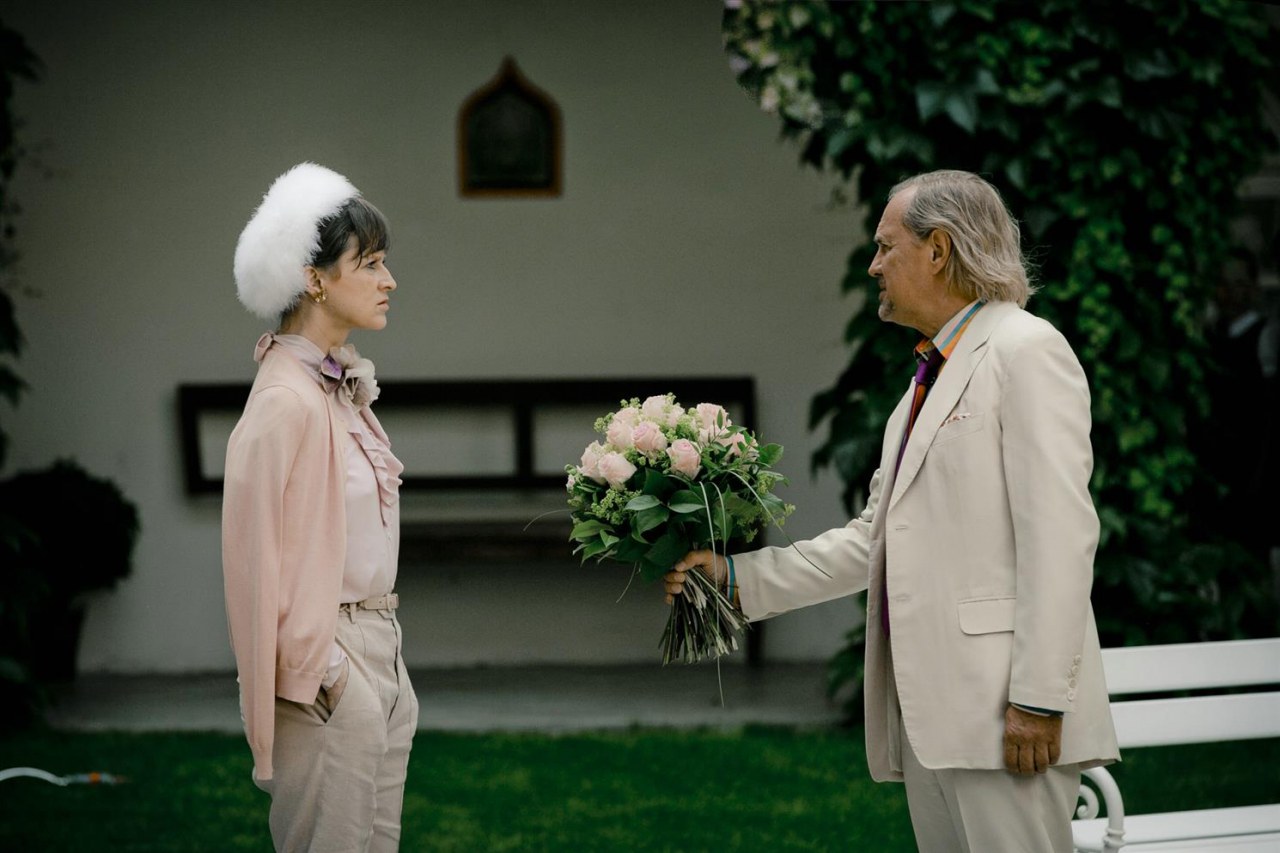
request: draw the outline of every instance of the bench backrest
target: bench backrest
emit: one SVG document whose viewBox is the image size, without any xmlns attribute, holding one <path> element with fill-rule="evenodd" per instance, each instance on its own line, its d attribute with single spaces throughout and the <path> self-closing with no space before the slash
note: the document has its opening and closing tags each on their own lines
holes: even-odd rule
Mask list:
<svg viewBox="0 0 1280 853">
<path fill-rule="evenodd" d="M 1269 639 L 1181 644 L 1103 649 L 1103 660 L 1108 687 L 1111 697 L 1174 691 L 1269 686 L 1268 691 L 1151 699 L 1112 699 L 1111 707 L 1121 748 L 1280 737 L 1280 638 Z"/>
</svg>

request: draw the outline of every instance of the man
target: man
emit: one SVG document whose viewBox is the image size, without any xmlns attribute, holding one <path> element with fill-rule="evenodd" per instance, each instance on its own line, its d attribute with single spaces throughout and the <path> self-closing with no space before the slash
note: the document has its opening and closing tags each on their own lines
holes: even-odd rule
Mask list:
<svg viewBox="0 0 1280 853">
<path fill-rule="evenodd" d="M 865 685 L 867 754 L 870 772 L 877 781 L 904 781 L 919 849 L 980 853 L 1072 850 L 1070 822 L 1082 768 L 1119 759 L 1089 598 L 1099 526 L 1088 490 L 1092 467 L 1089 394 L 1084 373 L 1066 341 L 1051 325 L 1021 310 L 1030 293 L 1016 225 L 993 186 L 970 172 L 942 171 L 917 176 L 895 186 L 874 237 L 879 248 L 868 271 L 880 284 L 879 317 L 921 332 L 916 379 L 888 421 L 880 465 L 870 484 L 866 509 L 849 524 L 791 548 L 769 548 L 724 559 L 707 550 L 687 554 L 666 577 L 668 599 L 682 591 L 686 572 L 695 567 L 729 588 L 752 621 L 868 589 Z"/>
</svg>

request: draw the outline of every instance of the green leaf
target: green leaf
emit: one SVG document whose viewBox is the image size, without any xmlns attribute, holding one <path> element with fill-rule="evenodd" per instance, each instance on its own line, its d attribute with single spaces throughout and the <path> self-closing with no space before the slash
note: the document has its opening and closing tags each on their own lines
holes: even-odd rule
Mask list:
<svg viewBox="0 0 1280 853">
<path fill-rule="evenodd" d="M 944 84 L 934 81 L 929 81 L 918 84 L 916 90 L 916 100 L 918 113 L 922 122 L 927 122 L 942 111 L 947 95 L 947 90 Z"/>
<path fill-rule="evenodd" d="M 944 104 L 945 111 L 954 123 L 972 135 L 976 130 L 978 118 L 978 109 L 975 95 L 970 92 L 963 92 L 953 91 L 946 96 Z"/>
<path fill-rule="evenodd" d="M 571 531 L 570 538 L 579 541 L 584 541 L 593 537 L 601 531 L 610 530 L 610 526 L 598 520 L 593 519 L 590 519 L 577 523 Z"/>
<path fill-rule="evenodd" d="M 677 492 L 672 496 L 668 505 L 672 512 L 686 514 L 705 510 L 706 502 L 702 494 L 685 489 Z"/>
<path fill-rule="evenodd" d="M 645 553 L 645 560 L 653 565 L 669 567 L 675 564 L 689 549 L 689 542 L 673 526 Z"/>
<path fill-rule="evenodd" d="M 646 468 L 645 473 L 645 481 L 641 490 L 643 495 L 652 495 L 661 499 L 671 490 L 670 479 L 666 474 L 655 468 Z"/>
<path fill-rule="evenodd" d="M 760 465 L 767 467 L 773 466 L 782 458 L 784 450 L 783 445 L 772 443 L 760 447 L 758 460 Z"/>
<path fill-rule="evenodd" d="M 623 508 L 634 512 L 638 512 L 659 506 L 661 502 L 656 496 L 649 494 L 642 494 L 630 500 Z"/>
<path fill-rule="evenodd" d="M 644 533 L 666 522 L 670 516 L 670 512 L 665 506 L 655 506 L 637 513 L 633 520 L 633 530 Z"/>
<path fill-rule="evenodd" d="M 610 547 L 603 542 L 598 540 L 586 544 L 582 551 L 582 561 L 595 557 L 601 557 Z"/>
</svg>

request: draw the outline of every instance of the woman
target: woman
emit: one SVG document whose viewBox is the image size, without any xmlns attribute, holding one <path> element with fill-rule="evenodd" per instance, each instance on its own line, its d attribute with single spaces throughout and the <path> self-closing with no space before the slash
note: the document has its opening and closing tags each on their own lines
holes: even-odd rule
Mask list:
<svg viewBox="0 0 1280 853">
<path fill-rule="evenodd" d="M 247 737 L 253 754 L 255 783 L 271 795 L 270 829 L 277 850 L 397 850 L 405 775 L 418 706 L 401 657 L 394 588 L 399 544 L 398 475 L 403 471 L 369 405 L 378 395 L 372 364 L 345 342 L 353 329 L 384 329 L 395 282 L 385 264 L 389 236 L 384 218 L 343 176 L 315 164 L 302 163 L 277 179 L 239 238 L 234 267 L 239 298 L 254 314 L 277 323 L 279 331 L 262 335 L 254 352 L 258 373 L 243 414 L 228 443 L 224 485 L 223 554 L 226 601 Z"/>
</svg>

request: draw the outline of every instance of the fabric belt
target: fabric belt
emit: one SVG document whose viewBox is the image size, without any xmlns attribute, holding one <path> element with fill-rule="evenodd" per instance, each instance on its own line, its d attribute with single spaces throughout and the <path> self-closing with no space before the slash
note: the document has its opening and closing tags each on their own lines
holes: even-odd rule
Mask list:
<svg viewBox="0 0 1280 853">
<path fill-rule="evenodd" d="M 339 612 L 355 610 L 390 611 L 397 610 L 399 601 L 398 594 L 390 593 L 379 596 L 373 597 L 357 602 L 344 602 L 339 605 Z"/>
</svg>

